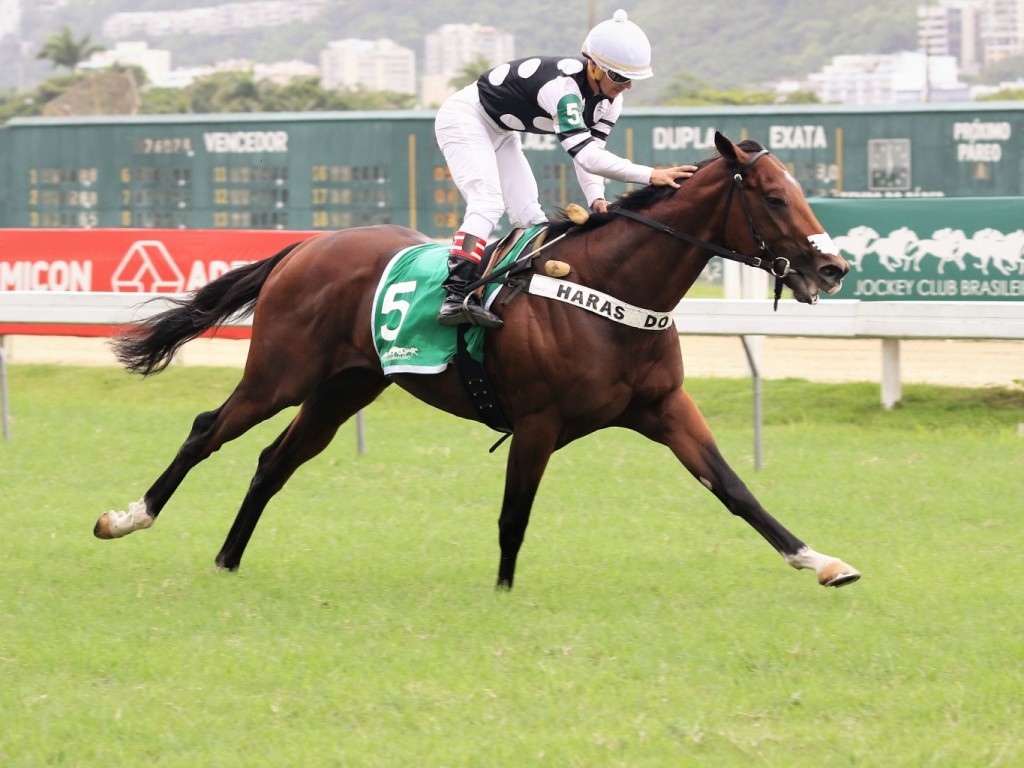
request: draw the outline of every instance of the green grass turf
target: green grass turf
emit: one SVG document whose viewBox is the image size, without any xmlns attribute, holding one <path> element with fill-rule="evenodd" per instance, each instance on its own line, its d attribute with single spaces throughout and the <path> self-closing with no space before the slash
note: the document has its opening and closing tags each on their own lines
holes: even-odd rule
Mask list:
<svg viewBox="0 0 1024 768">
<path fill-rule="evenodd" d="M 218 406 L 239 377 L 236 369 L 173 368 L 145 382 L 116 369 L 23 365 L 10 367 L 13 441 L 0 446 L 0 766 L 159 766 L 1014 766 L 1024 764 L 1024 622 L 1021 599 L 1024 491 L 1024 393 L 906 386 L 902 405 L 890 413 L 879 408 L 877 385 L 765 381 L 765 466 L 753 472 L 748 381 L 699 379 L 687 385 L 707 417 L 724 453 L 766 507 L 814 548 L 845 559 L 865 573 L 862 581 L 837 591 L 819 588 L 811 572 L 793 572 L 753 530 L 732 516 L 662 449 L 622 430 L 600 432 L 555 454 L 540 490 L 512 593 L 495 593 L 498 514 L 506 448 L 487 454 L 494 433 L 430 409 L 392 388 L 366 412 L 367 455 L 356 455 L 354 426 L 346 425 L 328 450 L 301 469 L 268 508 L 237 574 L 219 573 L 212 565 L 263 447 L 285 426 L 286 414 L 229 445 L 192 471 L 153 529 L 108 543 L 91 537 L 97 515 L 138 498 L 171 460 L 198 412 Z"/>
</svg>

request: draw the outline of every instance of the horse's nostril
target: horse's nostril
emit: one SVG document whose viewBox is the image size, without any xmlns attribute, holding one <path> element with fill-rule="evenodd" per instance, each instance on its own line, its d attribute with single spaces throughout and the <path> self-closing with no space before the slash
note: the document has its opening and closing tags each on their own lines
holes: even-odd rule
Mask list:
<svg viewBox="0 0 1024 768">
<path fill-rule="evenodd" d="M 845 269 L 834 264 L 823 265 L 819 270 L 819 273 L 822 278 L 829 281 L 833 281 L 841 279 L 847 272 L 848 268 Z"/>
</svg>

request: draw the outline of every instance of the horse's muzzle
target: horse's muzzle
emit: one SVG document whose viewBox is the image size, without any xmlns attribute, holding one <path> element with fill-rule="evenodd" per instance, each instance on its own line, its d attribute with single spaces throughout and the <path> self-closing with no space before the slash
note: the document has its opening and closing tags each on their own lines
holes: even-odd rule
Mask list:
<svg viewBox="0 0 1024 768">
<path fill-rule="evenodd" d="M 845 260 L 840 258 L 841 264 L 832 263 L 826 264 L 818 268 L 817 272 L 819 285 L 828 295 L 833 295 L 841 289 L 843 277 L 849 272 L 849 266 Z"/>
</svg>

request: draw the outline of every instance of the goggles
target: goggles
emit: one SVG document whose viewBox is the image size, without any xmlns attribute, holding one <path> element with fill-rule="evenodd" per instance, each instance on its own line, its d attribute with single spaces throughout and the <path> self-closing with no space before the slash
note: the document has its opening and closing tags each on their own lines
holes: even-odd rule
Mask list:
<svg viewBox="0 0 1024 768">
<path fill-rule="evenodd" d="M 606 73 L 609 79 L 614 83 L 619 85 L 623 85 L 627 84 L 631 82 L 630 78 L 624 76 L 618 73 L 611 70 L 606 70 Z"/>
</svg>

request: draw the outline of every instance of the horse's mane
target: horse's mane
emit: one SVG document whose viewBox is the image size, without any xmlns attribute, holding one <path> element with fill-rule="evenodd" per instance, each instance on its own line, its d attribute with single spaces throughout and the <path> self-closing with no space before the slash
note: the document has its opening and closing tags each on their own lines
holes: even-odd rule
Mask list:
<svg viewBox="0 0 1024 768">
<path fill-rule="evenodd" d="M 646 185 L 618 197 L 611 207 L 634 211 L 644 210 L 672 196 L 678 189 L 668 186 Z M 582 225 L 574 225 L 563 209 L 550 219 L 548 239 L 552 239 L 575 227 L 582 230 L 592 229 L 603 225 L 618 217 L 612 212 L 603 214 L 591 213 L 587 222 Z M 740 142 L 737 146 L 745 152 L 754 153 L 761 151 L 764 147 L 757 141 L 747 139 Z M 722 156 L 718 152 L 695 163 L 699 171 Z M 687 179 L 681 182 L 684 186 Z"/>
</svg>

